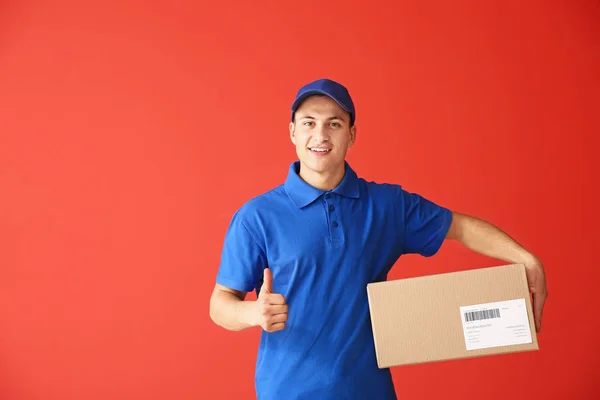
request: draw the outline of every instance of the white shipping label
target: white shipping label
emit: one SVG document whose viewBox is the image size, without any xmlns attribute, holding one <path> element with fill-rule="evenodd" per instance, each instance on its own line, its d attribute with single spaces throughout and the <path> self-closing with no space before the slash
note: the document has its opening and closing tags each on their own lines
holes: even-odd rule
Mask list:
<svg viewBox="0 0 600 400">
<path fill-rule="evenodd" d="M 527 312 L 526 304 L 524 299 L 513 300 L 473 305 L 460 307 L 460 311 L 466 345 L 467 350 L 472 350 L 502 346 L 531 343 L 532 339 Z"/>
</svg>

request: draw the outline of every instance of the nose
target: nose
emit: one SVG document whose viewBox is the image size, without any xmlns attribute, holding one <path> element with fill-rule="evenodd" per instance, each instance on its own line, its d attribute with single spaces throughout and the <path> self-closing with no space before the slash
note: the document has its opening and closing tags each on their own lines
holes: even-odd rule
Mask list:
<svg viewBox="0 0 600 400">
<path fill-rule="evenodd" d="M 315 129 L 314 132 L 314 138 L 318 143 L 327 142 L 329 139 L 329 133 L 326 126 L 322 124 L 318 124 Z"/>
</svg>

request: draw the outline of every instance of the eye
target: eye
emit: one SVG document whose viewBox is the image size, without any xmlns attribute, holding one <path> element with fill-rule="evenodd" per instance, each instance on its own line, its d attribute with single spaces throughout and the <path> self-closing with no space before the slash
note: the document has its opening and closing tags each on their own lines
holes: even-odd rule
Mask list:
<svg viewBox="0 0 600 400">
<path fill-rule="evenodd" d="M 303 124 L 305 126 L 311 126 L 313 125 L 313 121 L 304 121 Z"/>
<path fill-rule="evenodd" d="M 331 125 L 332 127 L 337 128 L 341 127 L 341 124 L 338 122 L 332 122 Z"/>
</svg>

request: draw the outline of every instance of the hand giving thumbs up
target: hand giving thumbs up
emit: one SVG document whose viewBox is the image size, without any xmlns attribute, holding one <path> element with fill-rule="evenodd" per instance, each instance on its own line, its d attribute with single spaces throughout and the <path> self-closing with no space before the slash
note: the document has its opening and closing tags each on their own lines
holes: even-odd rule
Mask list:
<svg viewBox="0 0 600 400">
<path fill-rule="evenodd" d="M 263 284 L 259 293 L 258 298 L 255 303 L 255 324 L 261 326 L 266 332 L 275 332 L 284 329 L 286 324 L 287 318 L 288 306 L 283 295 L 273 293 L 273 277 L 270 268 L 265 268 L 263 275 Z"/>
</svg>

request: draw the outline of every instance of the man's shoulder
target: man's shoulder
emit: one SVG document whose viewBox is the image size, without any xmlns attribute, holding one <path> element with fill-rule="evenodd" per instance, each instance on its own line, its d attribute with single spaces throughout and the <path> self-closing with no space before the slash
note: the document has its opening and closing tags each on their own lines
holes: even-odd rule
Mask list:
<svg viewBox="0 0 600 400">
<path fill-rule="evenodd" d="M 239 207 L 235 213 L 236 217 L 240 218 L 246 222 L 248 222 L 256 218 L 257 216 L 262 215 L 269 211 L 273 211 L 278 212 L 288 199 L 283 184 L 281 184 L 267 191 L 261 193 L 247 200 Z"/>
<path fill-rule="evenodd" d="M 398 183 L 376 181 L 372 180 L 368 180 L 364 178 L 358 178 L 360 190 L 366 192 L 371 198 L 378 199 L 386 199 L 391 196 L 403 194 L 404 190 L 402 185 Z"/>
</svg>

